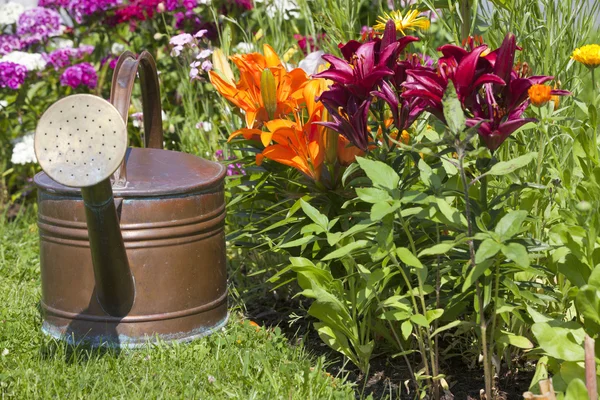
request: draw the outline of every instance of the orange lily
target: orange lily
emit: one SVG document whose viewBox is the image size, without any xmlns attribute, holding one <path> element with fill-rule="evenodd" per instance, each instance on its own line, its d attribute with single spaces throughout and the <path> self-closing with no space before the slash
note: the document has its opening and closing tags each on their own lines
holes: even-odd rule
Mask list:
<svg viewBox="0 0 600 400">
<path fill-rule="evenodd" d="M 333 146 L 333 150 L 337 153 L 336 158 L 340 165 L 346 166 L 352 163 L 356 156 L 364 153 L 341 135 L 333 132 L 337 137 L 328 138 L 331 133 L 329 129 L 316 123 L 322 121 L 327 118 L 327 113 L 322 103 L 315 100 L 325 88 L 325 83 L 323 79 L 312 79 L 307 82 L 302 91 L 302 103 L 306 106 L 296 110 L 293 114 L 294 120 L 282 119 L 271 120 L 264 123 L 265 131 L 254 128 L 243 128 L 233 133 L 229 138 L 230 141 L 235 137 L 241 135 L 248 139 L 258 136 L 265 148 L 256 158 L 258 166 L 266 158 L 297 169 L 315 181 L 320 181 L 322 166 L 326 157 L 326 147 Z M 303 122 L 302 113 L 303 108 L 308 112 L 307 122 Z M 328 144 L 327 141 L 333 141 L 333 145 Z"/>
<path fill-rule="evenodd" d="M 298 68 L 288 72 L 280 59 L 271 46 L 264 44 L 264 55 L 257 53 L 253 53 L 241 55 L 235 55 L 230 58 L 240 71 L 240 80 L 234 84 L 211 70 L 210 79 L 217 91 L 237 107 L 244 110 L 247 128 L 259 128 L 266 122 L 287 115 L 297 108 L 302 97 L 302 90 L 308 79 L 304 71 Z"/>
</svg>

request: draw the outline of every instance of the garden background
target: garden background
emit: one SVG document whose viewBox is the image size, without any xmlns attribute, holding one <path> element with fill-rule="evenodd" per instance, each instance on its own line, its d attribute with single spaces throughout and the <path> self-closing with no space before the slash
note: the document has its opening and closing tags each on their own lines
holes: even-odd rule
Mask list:
<svg viewBox="0 0 600 400">
<path fill-rule="evenodd" d="M 4 398 L 401 398 L 521 398 L 524 391 L 539 393 L 549 378 L 559 399 L 593 399 L 600 345 L 594 343 L 600 332 L 600 153 L 598 141 L 600 2 L 587 0 L 437 0 L 43 0 L 32 9 L 13 2 L 0 2 L 0 391 Z M 33 176 L 40 171 L 33 150 L 33 133 L 43 112 L 58 99 L 79 92 L 109 98 L 111 76 L 119 54 L 127 50 L 139 55 L 145 49 L 155 57 L 159 73 L 166 149 L 189 153 L 226 164 L 227 242 L 231 322 L 222 331 L 188 344 L 157 343 L 136 351 L 74 347 L 41 335 L 39 258 Z M 135 88 L 128 126 L 131 145 L 140 146 L 143 124 L 139 88 Z"/>
</svg>

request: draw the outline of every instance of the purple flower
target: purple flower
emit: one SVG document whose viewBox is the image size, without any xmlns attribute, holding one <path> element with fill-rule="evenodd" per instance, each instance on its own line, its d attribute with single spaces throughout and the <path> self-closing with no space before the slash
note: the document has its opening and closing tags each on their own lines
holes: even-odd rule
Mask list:
<svg viewBox="0 0 600 400">
<path fill-rule="evenodd" d="M 39 0 L 38 5 L 39 6 L 41 7 L 58 8 L 62 7 L 65 8 L 69 5 L 70 0 Z"/>
<path fill-rule="evenodd" d="M 211 61 L 207 60 L 206 60 L 202 62 L 201 67 L 204 71 L 208 72 L 208 71 L 212 70 L 213 65 Z"/>
<path fill-rule="evenodd" d="M 240 163 L 231 163 L 227 165 L 227 176 L 241 175 L 245 175 L 245 170 L 243 169 L 243 165 Z M 225 160 L 224 155 L 224 153 L 222 149 L 220 149 L 215 152 L 215 158 L 219 161 L 223 161 Z M 236 156 L 231 156 L 227 159 L 230 160 L 234 160 Z"/>
<path fill-rule="evenodd" d="M 93 52 L 95 48 L 96 47 L 92 45 L 82 44 L 75 50 L 77 50 L 76 57 L 78 58 L 82 58 L 87 55 L 91 55 Z"/>
<path fill-rule="evenodd" d="M 0 56 L 5 55 L 13 51 L 20 50 L 24 47 L 18 36 L 14 35 L 0 35 Z"/>
<path fill-rule="evenodd" d="M 91 54 L 94 50 L 94 46 L 90 45 L 82 45 L 78 48 L 63 48 L 55 50 L 49 54 L 45 55 L 45 60 L 53 66 L 55 70 L 61 69 L 71 65 L 73 59 L 80 59 L 87 55 Z"/>
<path fill-rule="evenodd" d="M 78 23 L 82 23 L 85 17 L 93 14 L 105 11 L 109 9 L 113 8 L 122 3 L 122 0 L 70 0 L 68 6 L 66 7 L 73 16 Z"/>
<path fill-rule="evenodd" d="M 22 85 L 25 80 L 27 76 L 27 69 L 22 65 L 16 63 L 10 62 L 0 62 L 0 88 L 4 88 L 7 87 L 13 90 L 17 89 Z"/>
<path fill-rule="evenodd" d="M 179 7 L 179 0 L 166 0 L 164 4 L 165 4 L 165 9 L 168 11 L 173 11 Z"/>
<path fill-rule="evenodd" d="M 71 58 L 75 50 L 71 48 L 65 48 L 63 49 L 58 49 L 50 53 L 45 56 L 46 61 L 53 66 L 55 70 L 58 70 L 66 67 L 71 64 Z"/>
<path fill-rule="evenodd" d="M 61 85 L 76 88 L 80 86 L 86 86 L 90 88 L 95 88 L 96 86 L 98 77 L 95 68 L 89 63 L 80 63 L 67 68 L 63 73 L 60 78 Z"/>
<path fill-rule="evenodd" d="M 182 3 L 183 7 L 187 9 L 187 10 L 191 10 L 197 6 L 197 0 L 183 0 Z"/>
<path fill-rule="evenodd" d="M 37 7 L 24 11 L 20 16 L 17 25 L 17 34 L 20 35 L 22 41 L 27 45 L 38 42 L 43 41 L 49 37 L 60 34 L 60 27 L 61 17 L 57 12 L 51 9 L 40 7 Z"/>
</svg>

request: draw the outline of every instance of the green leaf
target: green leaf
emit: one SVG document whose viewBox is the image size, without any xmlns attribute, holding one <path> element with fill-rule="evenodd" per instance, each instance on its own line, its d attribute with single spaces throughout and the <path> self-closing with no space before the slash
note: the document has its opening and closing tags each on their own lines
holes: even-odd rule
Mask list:
<svg viewBox="0 0 600 400">
<path fill-rule="evenodd" d="M 423 327 L 427 328 L 429 327 L 429 323 L 426 317 L 421 314 L 411 315 L 410 319 L 412 322 Z"/>
<path fill-rule="evenodd" d="M 354 364 L 359 365 L 359 361 L 357 356 L 354 353 L 349 345 L 347 337 L 341 332 L 332 328 L 326 324 L 317 322 L 314 325 L 322 341 L 334 350 L 347 356 Z"/>
<path fill-rule="evenodd" d="M 423 250 L 419 253 L 419 257 L 431 255 L 437 255 L 444 254 L 453 249 L 456 244 L 456 242 L 442 242 L 431 247 Z"/>
<path fill-rule="evenodd" d="M 506 214 L 497 224 L 495 228 L 496 233 L 501 236 L 502 240 L 506 240 L 511 238 L 518 233 L 524 220 L 525 220 L 529 212 L 522 210 L 512 211 Z"/>
<path fill-rule="evenodd" d="M 403 263 L 407 265 L 415 268 L 418 275 L 422 282 L 424 282 L 427 276 L 427 269 L 418 259 L 418 258 L 413 255 L 410 250 L 404 247 L 400 247 L 396 249 L 396 253 L 398 257 Z"/>
<path fill-rule="evenodd" d="M 549 356 L 568 361 L 584 361 L 584 351 L 582 341 L 583 329 L 579 328 L 580 332 L 576 329 L 570 329 L 563 324 L 558 324 L 553 321 L 549 322 L 535 323 L 532 327 L 532 332 L 536 338 L 540 346 Z"/>
<path fill-rule="evenodd" d="M 530 264 L 530 261 L 528 253 L 525 247 L 518 243 L 514 243 L 514 242 L 502 247 L 502 252 L 506 257 L 514 262 L 518 265 L 523 268 L 528 268 Z"/>
<path fill-rule="evenodd" d="M 361 157 L 357 157 L 356 159 L 358 163 L 375 186 L 379 186 L 386 189 L 392 190 L 397 188 L 400 179 L 398 175 L 391 167 L 384 163 L 379 161 L 374 161 Z"/>
<path fill-rule="evenodd" d="M 600 333 L 600 291 L 594 287 L 587 285 L 579 290 L 576 296 L 576 308 L 584 317 L 584 326 L 590 335 Z"/>
<path fill-rule="evenodd" d="M 356 191 L 358 197 L 363 201 L 369 203 L 377 203 L 386 201 L 391 200 L 391 198 L 388 191 L 376 188 L 357 188 Z"/>
<path fill-rule="evenodd" d="M 411 322 L 407 320 L 401 324 L 401 329 L 402 335 L 404 340 L 408 340 L 411 334 L 413 329 L 412 324 Z"/>
<path fill-rule="evenodd" d="M 424 268 L 424 267 L 417 257 L 414 256 L 410 250 L 404 247 L 400 247 L 396 249 L 396 253 L 399 259 L 404 263 L 409 266 L 411 266 L 417 268 Z"/>
<path fill-rule="evenodd" d="M 463 284 L 462 291 L 463 293 L 469 289 L 477 280 L 492 264 L 491 260 L 487 260 L 476 264 L 475 268 L 470 268 L 470 271 L 465 280 Z"/>
<path fill-rule="evenodd" d="M 349 254 L 355 250 L 365 248 L 370 242 L 366 240 L 357 240 L 346 245 L 332 252 L 325 256 L 322 260 L 325 261 L 338 258 L 341 258 Z"/>
<path fill-rule="evenodd" d="M 440 327 L 434 331 L 433 332 L 431 336 L 433 337 L 438 334 L 442 332 L 453 328 L 463 323 L 463 321 L 457 320 L 455 320 L 441 327 Z"/>
<path fill-rule="evenodd" d="M 280 244 L 278 247 L 282 248 L 299 247 L 316 240 L 314 235 L 309 235 L 292 241 Z"/>
<path fill-rule="evenodd" d="M 418 163 L 418 167 L 420 172 L 420 177 L 424 184 L 429 187 L 435 189 L 439 188 L 441 186 L 441 182 L 440 178 L 436 175 L 428 164 L 421 158 Z"/>
<path fill-rule="evenodd" d="M 301 199 L 301 206 L 305 214 L 315 223 L 321 227 L 326 231 L 328 226 L 329 221 L 327 217 L 319 212 L 318 210 L 305 201 Z"/>
<path fill-rule="evenodd" d="M 600 290 L 600 265 L 599 263 L 593 270 L 590 275 L 587 284 L 594 287 Z"/>
<path fill-rule="evenodd" d="M 502 161 L 497 163 L 487 172 L 483 175 L 505 175 L 523 167 L 533 161 L 537 156 L 537 152 L 532 152 L 516 158 L 509 161 Z"/>
<path fill-rule="evenodd" d="M 432 310 L 428 310 L 426 313 L 426 316 L 429 323 L 430 323 L 439 318 L 443 315 L 444 311 L 444 309 L 436 309 Z"/>
<path fill-rule="evenodd" d="M 443 108 L 443 113 L 447 123 L 448 127 L 452 133 L 456 135 L 464 130 L 466 126 L 466 119 L 460 102 L 457 95 L 456 90 L 452 81 L 449 81 L 442 100 Z"/>
<path fill-rule="evenodd" d="M 529 339 L 523 336 L 515 335 L 510 333 L 506 333 L 501 336 L 497 339 L 497 343 L 507 345 L 511 345 L 518 348 L 525 349 L 532 349 L 534 346 Z"/>
<path fill-rule="evenodd" d="M 391 310 L 383 313 L 380 317 L 381 319 L 393 321 L 403 321 L 408 320 L 411 316 L 412 315 L 408 312 L 403 310 Z"/>
<path fill-rule="evenodd" d="M 498 243 L 492 239 L 485 239 L 480 245 L 476 252 L 475 259 L 476 265 L 496 255 L 500 250 L 502 245 Z"/>
<path fill-rule="evenodd" d="M 582 400 L 589 399 L 588 392 L 584 382 L 579 379 L 573 379 L 569 384 L 566 391 L 565 395 L 564 400 Z"/>
<path fill-rule="evenodd" d="M 370 216 L 371 221 L 379 221 L 387 215 L 394 212 L 401 207 L 401 202 L 397 201 L 392 204 L 385 202 L 376 203 L 372 205 Z"/>
<path fill-rule="evenodd" d="M 467 221 L 463 214 L 459 212 L 459 210 L 453 207 L 447 202 L 443 199 L 439 198 L 436 198 L 436 203 L 440 211 L 449 221 L 458 225 L 467 226 Z"/>
</svg>

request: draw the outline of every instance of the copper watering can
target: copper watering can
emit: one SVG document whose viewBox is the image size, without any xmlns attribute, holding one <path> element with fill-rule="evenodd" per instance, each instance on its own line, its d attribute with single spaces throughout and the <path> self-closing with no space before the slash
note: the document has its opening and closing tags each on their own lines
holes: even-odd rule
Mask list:
<svg viewBox="0 0 600 400">
<path fill-rule="evenodd" d="M 128 51 L 119 58 L 113 77 L 110 103 L 93 95 L 73 95 L 60 100 L 49 108 L 41 118 L 36 131 L 35 150 L 43 171 L 35 176 L 38 193 L 43 323 L 43 333 L 74 343 L 86 342 L 94 346 L 102 345 L 134 347 L 159 338 L 168 341 L 186 341 L 208 334 L 224 325 L 227 319 L 227 298 L 224 223 L 225 213 L 224 186 L 225 166 L 190 155 L 162 149 L 163 140 L 159 85 L 154 59 L 146 51 L 137 58 Z M 133 86 L 138 69 L 142 87 L 145 148 L 128 148 L 126 124 Z"/>
</svg>

